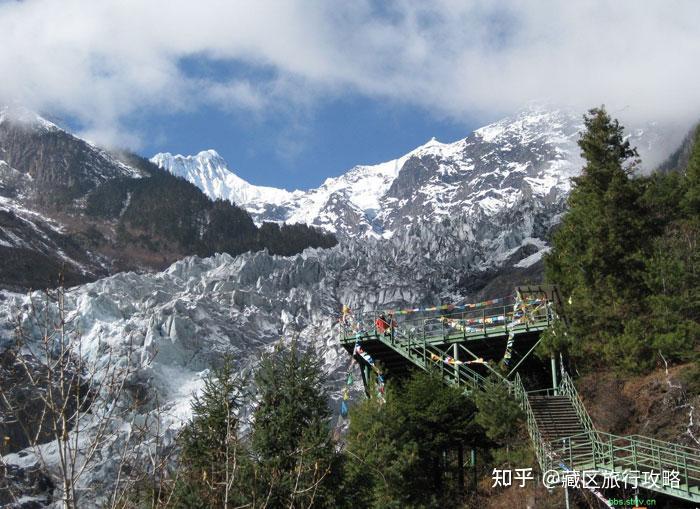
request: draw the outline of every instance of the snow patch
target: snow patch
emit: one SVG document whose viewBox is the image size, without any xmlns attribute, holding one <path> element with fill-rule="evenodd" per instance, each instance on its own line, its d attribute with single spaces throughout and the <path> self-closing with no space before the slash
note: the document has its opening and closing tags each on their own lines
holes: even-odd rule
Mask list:
<svg viewBox="0 0 700 509">
<path fill-rule="evenodd" d="M 546 247 L 519 261 L 518 263 L 514 264 L 514 267 L 522 268 L 526 268 L 531 266 L 540 261 L 544 255 L 544 254 L 548 253 L 551 249 L 550 247 Z"/>
</svg>

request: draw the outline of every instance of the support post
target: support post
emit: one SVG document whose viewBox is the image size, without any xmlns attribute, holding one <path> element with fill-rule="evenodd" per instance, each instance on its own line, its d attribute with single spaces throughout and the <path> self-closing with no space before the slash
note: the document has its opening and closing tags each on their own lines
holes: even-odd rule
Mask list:
<svg viewBox="0 0 700 509">
<path fill-rule="evenodd" d="M 455 361 L 454 370 L 455 380 L 457 385 L 458 384 L 459 386 L 459 367 L 457 361 L 459 360 L 458 355 L 458 344 L 454 342 L 453 347 L 453 357 Z"/>
<path fill-rule="evenodd" d="M 459 493 L 463 496 L 465 492 L 464 479 L 464 463 L 463 444 L 459 443 L 457 452 L 458 454 L 458 481 Z"/>
<path fill-rule="evenodd" d="M 478 483 L 477 480 L 476 457 L 476 450 L 473 446 L 470 452 L 470 464 L 472 472 L 473 482 L 473 488 L 475 495 L 477 492 Z"/>
<path fill-rule="evenodd" d="M 368 363 L 363 366 L 363 380 L 365 388 L 366 395 L 368 399 L 371 397 L 370 386 L 370 382 L 371 378 L 370 377 L 371 369 Z"/>
<path fill-rule="evenodd" d="M 552 380 L 554 392 L 554 394 L 557 394 L 558 384 L 557 380 L 556 361 L 554 354 L 551 354 L 550 361 L 551 359 L 551 366 Z"/>
</svg>

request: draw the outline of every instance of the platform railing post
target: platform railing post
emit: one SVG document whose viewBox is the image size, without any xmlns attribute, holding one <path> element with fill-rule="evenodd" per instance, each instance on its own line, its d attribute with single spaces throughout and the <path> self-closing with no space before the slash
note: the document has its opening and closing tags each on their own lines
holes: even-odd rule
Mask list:
<svg viewBox="0 0 700 509">
<path fill-rule="evenodd" d="M 371 399 L 371 387 L 370 368 L 369 364 L 364 364 L 363 368 L 362 366 L 363 372 L 363 376 L 365 383 L 365 387 L 367 399 Z"/>
<path fill-rule="evenodd" d="M 593 470 L 597 470 L 597 455 L 596 457 L 597 451 L 597 443 L 593 442 L 591 444 L 592 448 L 593 466 Z"/>
</svg>

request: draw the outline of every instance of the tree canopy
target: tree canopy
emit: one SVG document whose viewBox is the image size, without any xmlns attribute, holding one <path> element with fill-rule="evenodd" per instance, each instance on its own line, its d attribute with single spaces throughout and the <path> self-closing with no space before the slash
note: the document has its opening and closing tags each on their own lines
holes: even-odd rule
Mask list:
<svg viewBox="0 0 700 509">
<path fill-rule="evenodd" d="M 625 138 L 623 129 L 602 107 L 591 110 L 584 118 L 586 130 L 582 133 L 579 144 L 586 162 L 581 176 L 574 179 L 569 201 L 569 209 L 552 240 L 553 249 L 545 260 L 546 278 L 560 287 L 565 299 L 565 311 L 569 324 L 567 331 L 557 329 L 549 332 L 548 344 L 568 349 L 572 359 L 583 367 L 591 368 L 601 364 L 611 365 L 627 371 L 643 371 L 649 369 L 660 359 L 682 360 L 691 358 L 697 345 L 699 303 L 697 297 L 699 262 L 697 244 L 699 232 L 695 193 L 699 187 L 700 144 L 695 143 L 686 174 L 656 174 L 646 177 L 633 174 L 638 162 L 636 151 Z M 562 342 L 563 331 L 568 339 Z"/>
</svg>

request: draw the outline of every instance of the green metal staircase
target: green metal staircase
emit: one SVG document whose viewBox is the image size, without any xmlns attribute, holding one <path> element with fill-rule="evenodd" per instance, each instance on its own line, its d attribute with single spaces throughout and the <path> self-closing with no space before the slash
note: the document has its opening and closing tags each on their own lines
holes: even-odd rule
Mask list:
<svg viewBox="0 0 700 509">
<path fill-rule="evenodd" d="M 556 389 L 526 392 L 518 374 L 511 384 L 512 392 L 525 412 L 528 430 L 542 472 L 549 470 L 585 472 L 594 472 L 598 482 L 602 478 L 616 479 L 620 486 L 637 487 L 696 503 L 700 502 L 700 451 L 695 449 L 638 435 L 620 436 L 602 432 L 596 430 L 579 397 L 572 381 L 566 373 L 562 371 L 562 384 Z M 664 482 L 664 472 L 672 473 L 677 482 Z"/>
<path fill-rule="evenodd" d="M 587 431 L 581 423 L 569 398 L 564 395 L 527 395 L 533 412 L 535 421 L 540 431 L 542 439 L 550 445 L 565 443 L 570 436 L 584 436 Z M 587 439 L 583 446 L 587 450 L 592 447 Z"/>
<path fill-rule="evenodd" d="M 518 319 L 506 304 L 467 313 L 422 317 L 403 321 L 385 335 L 373 330 L 373 318 L 358 320 L 362 327 L 352 329 L 343 324 L 340 343 L 354 356 L 356 345 L 360 345 L 380 366 L 382 372 L 397 373 L 414 367 L 439 374 L 446 383 L 462 387 L 469 392 L 482 389 L 487 382 L 484 375 L 495 373 L 494 379 L 507 385 L 511 394 L 524 412 L 529 436 L 542 472 L 553 470 L 563 473 L 568 471 L 595 472 L 596 479 L 618 475 L 621 484 L 626 477 L 629 487 L 637 474 L 638 487 L 700 504 L 700 450 L 637 435 L 617 436 L 596 430 L 569 376 L 562 370 L 560 384 L 555 388 L 527 391 L 516 369 L 537 345 L 542 331 L 549 327 L 553 318 L 552 307 L 547 301 L 523 319 Z M 506 341 L 517 341 L 523 352 L 507 373 L 501 373 L 492 366 L 501 357 Z M 663 482 L 663 471 L 677 473 L 677 485 Z M 487 359 L 474 365 L 474 369 L 466 362 Z"/>
</svg>

